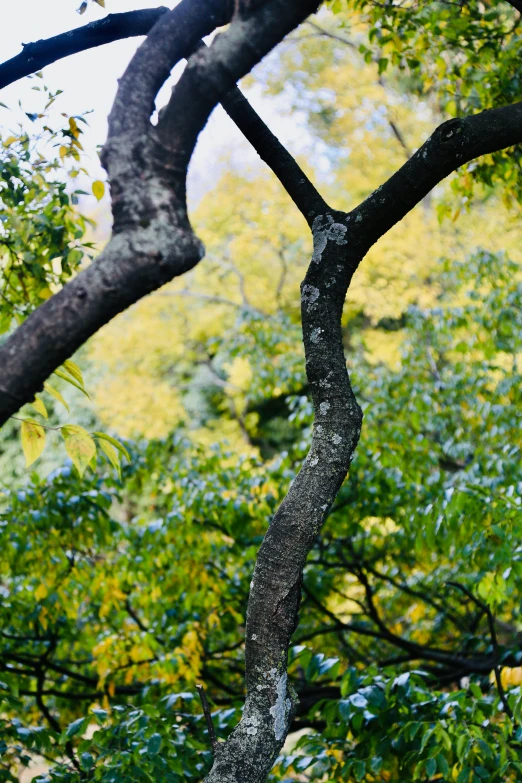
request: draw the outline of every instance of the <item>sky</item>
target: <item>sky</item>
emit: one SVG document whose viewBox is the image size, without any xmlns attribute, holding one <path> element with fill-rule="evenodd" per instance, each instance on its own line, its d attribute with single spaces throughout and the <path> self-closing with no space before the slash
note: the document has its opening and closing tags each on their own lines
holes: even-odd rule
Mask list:
<svg viewBox="0 0 522 783">
<path fill-rule="evenodd" d="M 81 140 L 88 154 L 88 168 L 93 177 L 103 177 L 95 149 L 105 141 L 107 127 L 106 122 L 117 87 L 117 82 L 142 39 L 135 38 L 120 41 L 77 54 L 46 67 L 43 72 L 45 84 L 52 90 L 60 89 L 64 91 L 55 104 L 56 113 L 64 111 L 71 115 L 92 111 L 88 118 L 89 128 Z M 103 17 L 110 12 L 119 12 L 165 5 L 172 7 L 176 4 L 175 0 L 106 0 L 106 10 L 90 1 L 87 10 L 82 16 L 76 12 L 81 0 L 17 0 L 8 3 L 4 1 L 0 31 L 0 60 L 4 61 L 20 52 L 21 44 L 53 36 Z M 257 165 L 257 158 L 222 109 L 218 108 L 201 136 L 191 166 L 189 178 L 189 201 L 195 206 L 203 194 L 214 186 L 227 159 L 242 166 Z M 20 100 L 25 112 L 37 112 L 39 94 L 32 89 L 39 81 L 34 79 L 24 79 L 0 91 L 0 101 L 10 107 L 11 112 L 0 108 L 0 126 L 7 128 L 15 125 L 21 115 L 15 111 Z M 263 98 L 255 87 L 249 91 L 249 97 L 276 134 L 298 152 L 303 131 L 278 110 L 277 100 Z M 167 101 L 173 80 L 160 92 L 159 103 Z"/>
</svg>

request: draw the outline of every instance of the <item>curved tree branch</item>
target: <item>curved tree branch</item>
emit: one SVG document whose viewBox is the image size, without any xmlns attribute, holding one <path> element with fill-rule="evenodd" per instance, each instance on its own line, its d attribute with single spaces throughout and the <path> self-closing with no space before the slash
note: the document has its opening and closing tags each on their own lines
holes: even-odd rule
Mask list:
<svg viewBox="0 0 522 783">
<path fill-rule="evenodd" d="M 147 9 L 109 15 L 102 19 L 65 33 L 46 39 L 23 45 L 23 52 L 0 65 L 0 89 L 61 59 L 77 53 L 125 38 L 147 35 L 156 22 L 170 10 L 165 7 L 154 9 Z"/>
<path fill-rule="evenodd" d="M 216 38 L 211 47 L 193 55 L 157 128 L 149 120 L 156 92 L 174 64 L 195 49 L 198 41 L 226 20 L 231 0 L 184 0 L 172 11 L 162 16 L 136 54 L 121 81 L 109 121 L 109 135 L 102 157 L 110 178 L 114 221 L 113 238 L 97 260 L 39 308 L 16 331 L 0 349 L 0 425 L 40 390 L 46 378 L 104 324 L 142 297 L 192 268 L 201 258 L 204 250 L 189 224 L 186 203 L 186 172 L 198 135 L 215 105 L 282 37 L 318 7 L 318 0 L 307 0 L 297 6 L 287 0 L 268 0 L 234 21 L 226 32 Z"/>
</svg>

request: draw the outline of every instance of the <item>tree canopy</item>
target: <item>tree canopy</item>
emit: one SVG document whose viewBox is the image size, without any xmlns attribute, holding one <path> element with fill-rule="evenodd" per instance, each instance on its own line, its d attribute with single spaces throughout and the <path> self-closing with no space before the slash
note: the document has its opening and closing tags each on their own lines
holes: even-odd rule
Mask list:
<svg viewBox="0 0 522 783">
<path fill-rule="evenodd" d="M 87 117 L 63 115 L 63 127 L 51 127 L 47 109 L 62 97 L 37 80 L 46 108 L 0 135 L 0 354 L 3 370 L 0 386 L 2 492 L 0 496 L 0 780 L 79 781 L 359 781 L 479 783 L 522 780 L 521 514 L 521 157 L 520 7 L 517 1 L 384 3 L 334 0 L 313 16 L 318 3 L 183 1 L 173 9 L 113 14 L 54 40 L 37 42 L 0 67 L 2 86 L 82 49 L 150 32 L 120 82 L 103 157 L 110 184 L 114 224 L 111 238 L 99 254 L 83 198 L 87 188 L 101 199 L 106 185 L 90 177 L 81 142 Z M 186 174 L 194 143 L 218 101 L 268 166 L 238 166 L 236 157 L 224 162 L 220 181 L 187 213 Z M 298 125 L 303 148 L 292 158 L 247 101 L 258 94 Z M 183 56 L 189 61 L 156 125 L 148 123 L 157 88 Z M 197 42 L 227 24 L 206 48 Z M 246 98 L 234 85 L 243 76 Z"/>
</svg>

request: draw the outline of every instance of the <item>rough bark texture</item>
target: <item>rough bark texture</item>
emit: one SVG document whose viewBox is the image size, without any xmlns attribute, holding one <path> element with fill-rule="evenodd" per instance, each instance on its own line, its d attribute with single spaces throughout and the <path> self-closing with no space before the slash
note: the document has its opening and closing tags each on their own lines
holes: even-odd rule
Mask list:
<svg viewBox="0 0 522 783">
<path fill-rule="evenodd" d="M 314 248 L 312 259 L 301 289 L 301 306 L 307 375 L 313 399 L 315 415 L 312 445 L 303 466 L 271 523 L 257 557 L 249 598 L 246 629 L 246 676 L 247 696 L 242 720 L 217 755 L 206 783 L 263 783 L 284 743 L 297 705 L 297 699 L 288 685 L 287 656 L 291 637 L 297 623 L 302 574 L 307 555 L 347 473 L 361 431 L 362 413 L 354 397 L 348 376 L 342 343 L 341 318 L 346 291 L 356 264 L 351 261 L 351 244 L 345 216 L 327 211 L 315 217 L 312 228 Z"/>
<path fill-rule="evenodd" d="M 287 658 L 291 636 L 297 626 L 302 574 L 308 553 L 347 473 L 360 435 L 362 415 L 349 382 L 342 344 L 341 317 L 346 293 L 355 270 L 372 244 L 428 194 L 435 184 L 465 161 L 490 150 L 497 142 L 506 147 L 522 139 L 522 103 L 508 110 L 502 109 L 443 124 L 395 175 L 348 215 L 328 209 L 312 219 L 314 252 L 300 293 L 307 376 L 313 399 L 315 415 L 312 444 L 304 464 L 271 523 L 257 557 L 248 603 L 245 646 L 247 696 L 242 720 L 218 753 L 205 783 L 263 783 L 283 745 L 298 704 L 288 683 Z M 309 221 L 317 200 L 297 165 L 287 166 L 287 151 L 272 169 L 282 171 L 281 181 Z M 250 137 L 260 156 L 277 155 L 277 148 L 260 126 Z M 257 127 L 261 121 L 258 117 L 248 128 Z M 241 106 L 236 97 L 232 104 Z"/>
<path fill-rule="evenodd" d="M 266 0 L 234 20 L 226 32 L 216 38 L 212 46 L 189 59 L 186 72 L 174 90 L 163 120 L 155 128 L 150 122 L 155 96 L 174 64 L 194 50 L 200 38 L 226 22 L 235 4 L 229 0 L 184 0 L 172 11 L 162 16 L 134 57 L 120 83 L 109 121 L 109 136 L 102 155 L 111 183 L 114 223 L 113 238 L 96 262 L 35 311 L 0 348 L 0 424 L 33 398 L 48 376 L 102 326 L 135 301 L 193 267 L 203 256 L 203 247 L 193 232 L 188 219 L 185 196 L 187 167 L 198 136 L 218 100 L 289 31 L 318 6 L 317 0 L 307 0 L 297 5 L 286 0 Z"/>
<path fill-rule="evenodd" d="M 285 741 L 297 704 L 287 678 L 287 650 L 297 622 L 303 569 L 308 552 L 346 475 L 360 434 L 362 415 L 351 388 L 342 347 L 341 320 L 344 299 L 353 274 L 370 247 L 451 172 L 474 157 L 522 142 L 522 103 L 442 124 L 398 172 L 349 214 L 330 208 L 295 162 L 234 87 L 235 81 L 250 70 L 284 35 L 317 8 L 318 1 L 264 0 L 184 0 L 172 11 L 163 15 L 135 56 L 122 79 L 109 124 L 109 138 L 103 154 L 113 195 L 114 236 L 99 260 L 33 313 L 0 350 L 0 424 L 38 391 L 46 377 L 100 327 L 128 305 L 198 263 L 203 251 L 189 224 L 184 196 L 187 167 L 198 135 L 218 100 L 278 177 L 312 229 L 313 255 L 300 291 L 307 375 L 315 409 L 312 445 L 305 462 L 272 521 L 258 555 L 251 586 L 246 625 L 246 699 L 243 717 L 227 741 L 215 749 L 215 761 L 206 783 L 263 783 Z M 156 129 L 149 124 L 155 96 L 176 61 L 194 52 Z M 229 20 L 234 6 L 240 13 L 208 49 L 199 44 L 199 38 Z"/>
</svg>

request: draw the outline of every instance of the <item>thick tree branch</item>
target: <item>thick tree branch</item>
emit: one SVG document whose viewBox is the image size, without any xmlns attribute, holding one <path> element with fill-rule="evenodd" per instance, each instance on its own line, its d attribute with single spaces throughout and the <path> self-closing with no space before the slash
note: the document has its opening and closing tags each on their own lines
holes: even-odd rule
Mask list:
<svg viewBox="0 0 522 783">
<path fill-rule="evenodd" d="M 159 18 L 169 11 L 165 6 L 154 9 L 147 9 L 109 15 L 102 19 L 54 37 L 23 45 L 23 52 L 0 65 L 0 89 L 61 59 L 77 53 L 125 38 L 147 35 Z"/>
<path fill-rule="evenodd" d="M 162 16 L 152 28 L 132 59 L 120 81 L 115 101 L 109 116 L 109 139 L 128 133 L 135 135 L 149 130 L 149 119 L 153 112 L 155 99 L 159 90 L 168 77 L 174 65 L 193 51 L 198 40 L 213 32 L 217 28 L 229 22 L 232 17 L 234 9 L 234 0 L 182 0 L 173 10 Z M 196 37 L 197 31 L 201 31 L 201 35 Z"/>
<path fill-rule="evenodd" d="M 215 105 L 225 93 L 289 31 L 317 7 L 319 0 L 307 0 L 298 7 L 286 0 L 266 0 L 245 17 L 238 18 L 209 48 L 196 53 L 189 61 L 184 75 L 176 87 L 165 116 L 156 129 L 149 120 L 156 92 L 174 64 L 195 48 L 199 40 L 227 18 L 231 0 L 184 0 L 172 11 L 162 16 L 134 57 L 121 81 L 109 123 L 109 137 L 102 156 L 110 177 L 114 220 L 113 238 L 97 260 L 39 308 L 16 331 L 0 349 L 0 424 L 33 398 L 47 377 L 104 324 L 142 297 L 192 268 L 202 258 L 203 250 L 190 225 L 186 207 L 186 170 L 198 135 Z"/>
<path fill-rule="evenodd" d="M 103 19 L 54 37 L 24 45 L 22 53 L 0 65 L 0 89 L 58 60 L 79 52 L 129 37 L 147 35 L 155 24 L 169 9 L 165 7 L 109 15 Z M 259 117 L 239 90 L 235 86 L 222 100 L 222 105 L 261 157 L 274 172 L 305 217 L 311 222 L 315 215 L 325 211 L 325 202 L 294 159 Z M 190 54 L 188 47 L 186 53 Z"/>
<path fill-rule="evenodd" d="M 451 173 L 464 164 L 480 156 L 506 148 L 522 142 L 522 102 L 509 106 L 485 111 L 459 119 L 452 119 L 440 125 L 419 150 L 385 183 L 349 214 L 350 230 L 354 242 L 365 252 L 393 226 L 397 223 L 438 184 Z"/>
<path fill-rule="evenodd" d="M 273 518 L 257 558 L 248 605 L 245 649 L 247 697 L 242 720 L 227 741 L 207 779 L 208 783 L 264 780 L 283 744 L 296 709 L 296 700 L 288 685 L 286 666 L 289 642 L 297 623 L 303 567 L 310 548 L 346 475 L 360 432 L 362 414 L 351 389 L 342 346 L 341 317 L 346 290 L 350 281 L 345 264 L 347 226 L 338 222 L 338 215 L 328 211 L 313 220 L 314 254 L 302 288 L 302 314 L 307 373 L 315 408 L 315 423 L 311 449 L 287 496 Z"/>
</svg>

